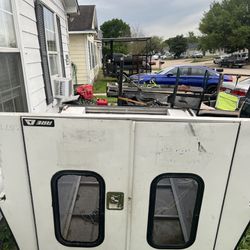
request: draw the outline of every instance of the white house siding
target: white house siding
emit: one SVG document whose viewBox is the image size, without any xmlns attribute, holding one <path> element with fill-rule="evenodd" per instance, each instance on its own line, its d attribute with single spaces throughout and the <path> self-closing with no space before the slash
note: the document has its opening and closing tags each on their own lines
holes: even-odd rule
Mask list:
<svg viewBox="0 0 250 250">
<path fill-rule="evenodd" d="M 42 70 L 38 36 L 35 11 L 34 0 L 19 0 L 15 1 L 17 9 L 18 26 L 20 37 L 21 51 L 23 62 L 23 69 L 26 81 L 26 86 L 28 98 L 28 106 L 30 112 L 44 112 L 52 110 L 52 105 L 47 106 L 44 85 L 43 74 Z M 60 17 L 62 37 L 64 56 L 64 61 L 69 53 L 69 40 L 67 26 L 67 18 L 63 4 L 61 0 L 41 0 L 48 8 L 54 12 Z M 65 60 L 66 77 L 71 77 L 71 72 L 70 65 L 71 64 L 67 65 Z"/>
</svg>

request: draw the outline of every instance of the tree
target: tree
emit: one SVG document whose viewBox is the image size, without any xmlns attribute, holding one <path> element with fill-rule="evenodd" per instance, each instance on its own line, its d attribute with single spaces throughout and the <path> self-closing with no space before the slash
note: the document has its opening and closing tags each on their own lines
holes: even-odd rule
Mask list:
<svg viewBox="0 0 250 250">
<path fill-rule="evenodd" d="M 109 38 L 126 37 L 131 37 L 131 33 L 130 26 L 122 20 L 120 19 L 113 19 L 103 23 L 100 27 L 100 28 L 103 33 L 103 37 L 105 38 Z"/>
<path fill-rule="evenodd" d="M 181 54 L 185 52 L 187 49 L 187 38 L 186 38 L 182 35 L 177 35 L 176 37 L 172 38 L 170 38 L 166 41 L 169 47 L 169 51 L 173 53 L 174 53 L 175 57 L 179 58 Z"/>
<path fill-rule="evenodd" d="M 200 23 L 199 28 L 203 35 L 201 39 L 201 47 L 208 50 L 223 49 L 227 52 L 232 52 L 243 49 L 248 48 L 249 53 L 250 55 L 250 5 L 249 0 L 223 0 L 221 3 L 215 2 L 211 4 L 209 11 L 205 13 Z"/>
<path fill-rule="evenodd" d="M 131 37 L 131 33 L 130 26 L 122 20 L 120 19 L 113 19 L 103 23 L 100 27 L 101 30 L 104 38 L 110 38 L 127 37 Z M 115 53 L 122 53 L 127 54 L 128 52 L 128 46 L 126 43 L 122 43 L 118 42 L 120 43 L 115 43 L 113 47 Z M 104 46 L 103 49 L 103 55 L 108 54 L 109 48 L 108 48 Z"/>
<path fill-rule="evenodd" d="M 134 41 L 130 43 L 129 43 L 128 47 L 129 53 L 133 55 L 144 54 L 146 50 L 146 42 L 144 41 Z M 131 36 L 134 38 L 145 37 L 145 35 L 142 29 L 138 25 L 136 26 L 132 26 L 131 29 Z"/>
<path fill-rule="evenodd" d="M 162 37 L 157 36 L 153 36 L 151 39 L 151 52 L 154 53 L 162 53 L 163 51 L 164 45 L 164 41 Z"/>
<path fill-rule="evenodd" d="M 194 32 L 190 31 L 189 33 L 188 31 L 187 42 L 190 44 L 197 44 L 199 40 L 200 39 L 196 36 L 195 36 Z"/>
</svg>

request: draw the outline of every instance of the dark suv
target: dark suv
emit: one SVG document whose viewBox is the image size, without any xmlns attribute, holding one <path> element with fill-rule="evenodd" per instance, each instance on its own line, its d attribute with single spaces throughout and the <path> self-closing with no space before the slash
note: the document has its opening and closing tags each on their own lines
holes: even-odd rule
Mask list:
<svg viewBox="0 0 250 250">
<path fill-rule="evenodd" d="M 229 56 L 224 58 L 218 63 L 220 67 L 227 67 L 231 68 L 236 67 L 242 68 L 246 63 L 245 59 L 241 58 L 236 55 L 231 55 Z"/>
</svg>

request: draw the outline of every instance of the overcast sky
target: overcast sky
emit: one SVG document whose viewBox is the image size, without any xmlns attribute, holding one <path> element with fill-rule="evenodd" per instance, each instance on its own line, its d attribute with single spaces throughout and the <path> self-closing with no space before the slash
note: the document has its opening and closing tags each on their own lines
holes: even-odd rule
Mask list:
<svg viewBox="0 0 250 250">
<path fill-rule="evenodd" d="M 193 31 L 197 34 L 199 34 L 198 28 L 201 17 L 202 18 L 204 11 L 208 11 L 209 7 L 213 0 L 78 0 L 80 5 L 96 5 L 97 9 L 98 22 L 99 26 L 104 22 L 113 18 L 117 18 L 121 19 L 137 30 L 141 30 L 146 36 L 158 35 L 167 38 L 182 34 L 186 35 L 189 31 Z"/>
</svg>

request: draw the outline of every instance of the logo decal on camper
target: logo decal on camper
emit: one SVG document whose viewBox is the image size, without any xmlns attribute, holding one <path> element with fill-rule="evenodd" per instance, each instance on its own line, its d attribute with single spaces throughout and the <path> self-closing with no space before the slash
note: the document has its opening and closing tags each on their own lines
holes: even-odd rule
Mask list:
<svg viewBox="0 0 250 250">
<path fill-rule="evenodd" d="M 54 120 L 48 119 L 33 119 L 23 118 L 23 125 L 26 126 L 32 126 L 47 127 L 54 127 L 55 125 L 55 124 Z"/>
</svg>

